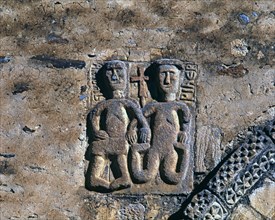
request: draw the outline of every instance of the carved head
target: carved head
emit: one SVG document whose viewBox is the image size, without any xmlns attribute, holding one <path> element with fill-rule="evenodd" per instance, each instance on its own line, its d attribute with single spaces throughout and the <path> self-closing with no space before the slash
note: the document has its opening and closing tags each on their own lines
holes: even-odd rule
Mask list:
<svg viewBox="0 0 275 220">
<path fill-rule="evenodd" d="M 157 72 L 158 72 L 159 87 L 162 91 L 163 93 L 168 94 L 174 93 L 175 94 L 178 92 L 179 88 L 180 75 L 180 71 L 176 66 L 172 65 L 159 65 L 158 68 Z"/>
<path fill-rule="evenodd" d="M 107 82 L 105 83 L 108 83 L 111 90 L 114 91 L 121 91 L 125 92 L 127 84 L 127 72 L 125 63 L 121 61 L 111 61 L 106 64 L 106 66 L 105 73 Z"/>
<path fill-rule="evenodd" d="M 181 60 L 173 59 L 160 59 L 153 62 L 153 64 L 148 67 L 145 72 L 145 76 L 149 76 L 149 81 L 147 81 L 148 88 L 150 92 L 152 98 L 160 102 L 173 101 L 179 99 L 180 91 L 180 86 L 184 77 L 183 74 L 184 64 Z"/>
</svg>

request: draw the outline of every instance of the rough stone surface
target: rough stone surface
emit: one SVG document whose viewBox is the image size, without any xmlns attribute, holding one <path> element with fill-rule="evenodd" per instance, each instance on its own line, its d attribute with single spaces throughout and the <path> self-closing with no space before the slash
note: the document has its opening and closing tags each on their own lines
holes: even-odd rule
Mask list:
<svg viewBox="0 0 275 220">
<path fill-rule="evenodd" d="M 82 218 L 87 219 L 99 219 L 97 220 L 106 219 L 167 219 L 174 213 L 179 209 L 182 203 L 186 197 L 178 196 L 153 196 L 149 195 L 143 196 L 114 196 L 116 197 L 108 196 L 103 196 L 97 195 L 93 193 L 89 195 L 83 191 L 83 196 L 85 204 L 82 210 L 83 213 Z"/>
<path fill-rule="evenodd" d="M 212 155 L 206 155 L 205 169 L 194 177 L 195 190 L 189 200 L 200 190 L 205 188 L 215 167 L 219 161 L 225 162 L 234 145 L 232 141 L 242 137 L 243 131 L 252 126 L 260 125 L 275 118 L 275 48 L 274 44 L 275 28 L 275 5 L 273 0 L 253 1 L 245 1 L 207 0 L 203 1 L 157 0 L 68 0 L 64 1 L 42 0 L 0 0 L 0 173 L 0 219 L 167 219 L 182 208 L 180 204 L 187 204 L 185 195 L 132 195 L 122 195 L 102 194 L 88 191 L 85 187 L 85 173 L 89 164 L 84 155 L 88 146 L 86 130 L 87 113 L 92 109 L 91 96 L 90 73 L 96 65 L 107 60 L 118 59 L 131 62 L 150 62 L 160 58 L 172 58 L 191 61 L 198 64 L 199 70 L 197 81 L 196 125 L 198 129 L 204 127 L 217 129 L 221 152 L 218 161 L 213 161 Z M 246 193 L 241 206 L 231 211 L 235 219 L 257 219 L 274 218 L 274 209 L 271 194 L 274 184 L 274 171 L 262 187 L 260 183 L 265 178 L 264 174 L 252 189 Z M 253 208 L 247 206 L 248 197 Z M 224 211 L 223 206 L 213 211 Z"/>
</svg>

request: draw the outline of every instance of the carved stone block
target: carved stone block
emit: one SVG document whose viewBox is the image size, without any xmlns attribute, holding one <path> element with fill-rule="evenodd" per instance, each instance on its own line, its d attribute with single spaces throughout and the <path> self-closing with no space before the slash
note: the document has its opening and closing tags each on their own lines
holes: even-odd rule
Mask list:
<svg viewBox="0 0 275 220">
<path fill-rule="evenodd" d="M 221 165 L 214 175 L 212 173 L 204 180 L 209 183 L 200 186 L 207 189 L 205 189 L 192 196 L 191 201 L 186 203 L 183 214 L 186 219 L 229 219 L 228 216 L 241 201 L 246 199 L 249 194 L 261 181 L 267 175 L 274 175 L 275 153 L 275 148 L 273 134 L 274 124 L 274 120 L 268 122 L 263 126 L 251 127 L 244 137 L 235 143 L 233 151 L 225 158 Z"/>
<path fill-rule="evenodd" d="M 211 126 L 202 126 L 204 127 L 200 127 L 197 131 L 196 146 L 196 158 L 195 162 L 196 168 L 196 172 L 200 173 L 204 173 L 208 170 L 210 170 L 213 168 L 220 162 L 221 158 L 221 132 L 219 128 Z"/>
<path fill-rule="evenodd" d="M 90 70 L 91 110 L 88 117 L 88 126 L 89 146 L 85 157 L 90 161 L 86 176 L 86 187 L 92 191 L 105 192 L 125 193 L 186 194 L 192 190 L 193 184 L 195 117 L 195 98 L 196 92 L 195 81 L 197 74 L 197 66 L 193 63 L 172 59 L 163 59 L 150 63 L 133 63 L 116 60 L 101 63 L 93 64 Z"/>
</svg>

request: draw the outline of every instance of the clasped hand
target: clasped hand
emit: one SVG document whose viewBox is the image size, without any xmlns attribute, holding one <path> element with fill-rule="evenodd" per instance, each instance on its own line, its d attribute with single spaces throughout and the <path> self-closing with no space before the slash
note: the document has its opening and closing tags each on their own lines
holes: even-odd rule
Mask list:
<svg viewBox="0 0 275 220">
<path fill-rule="evenodd" d="M 148 143 L 150 141 L 151 135 L 150 129 L 146 128 L 141 128 L 139 132 L 139 136 L 141 144 L 142 143 Z M 129 130 L 126 135 L 126 137 L 129 143 L 132 144 L 136 143 L 138 138 L 137 133 L 135 130 Z"/>
</svg>

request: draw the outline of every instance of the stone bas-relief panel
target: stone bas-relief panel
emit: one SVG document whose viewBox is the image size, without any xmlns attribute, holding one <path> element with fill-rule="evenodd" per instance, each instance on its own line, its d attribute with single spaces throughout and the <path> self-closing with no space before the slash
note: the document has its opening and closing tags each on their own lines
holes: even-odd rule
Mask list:
<svg viewBox="0 0 275 220">
<path fill-rule="evenodd" d="M 86 187 L 93 191 L 123 193 L 165 193 L 186 194 L 192 191 L 193 185 L 193 169 L 195 121 L 195 79 L 197 75 L 197 66 L 193 63 L 172 59 L 162 59 L 149 63 L 132 63 L 115 60 L 96 65 L 91 70 L 91 102 L 92 108 L 88 117 L 88 128 L 89 146 L 86 153 L 86 157 L 89 161 L 89 166 L 86 175 Z"/>
<path fill-rule="evenodd" d="M 208 189 L 207 185 L 220 167 L 223 173 L 235 173 L 233 178 L 221 194 L 212 187 L 210 191 L 220 197 L 208 203 L 212 209 L 206 207 L 196 219 L 211 218 L 212 214 L 219 219 L 221 214 L 228 219 L 240 219 L 239 215 L 232 215 L 235 209 L 245 214 L 241 205 L 252 214 L 246 219 L 272 219 L 271 206 L 262 207 L 269 198 L 271 188 L 260 184 L 264 177 L 274 182 L 274 173 L 264 171 L 266 157 L 271 157 L 263 152 L 249 162 L 238 161 L 242 153 L 247 154 L 246 150 L 240 153 L 234 163 L 232 172 L 230 163 L 225 169 L 222 166 L 230 156 L 233 145 L 228 145 L 238 134 L 250 126 L 255 126 L 273 118 L 275 113 L 275 80 L 274 64 L 275 6 L 274 1 L 227 1 L 127 0 L 81 0 L 54 1 L 50 0 L 36 1 L 11 1 L 3 0 L 0 5 L 0 35 L 1 108 L 0 155 L 0 219 L 128 219 L 166 219 L 183 206 L 199 191 Z M 199 64 L 200 70 L 196 83 L 196 142 L 194 152 L 195 174 L 194 179 L 195 185 L 193 191 L 185 196 L 179 195 L 151 195 L 154 199 L 150 200 L 145 196 L 151 189 L 143 189 L 144 195 L 126 193 L 132 191 L 138 186 L 143 187 L 154 180 L 145 183 L 133 182 L 131 164 L 127 164 L 130 177 L 131 187 L 105 194 L 90 192 L 84 187 L 84 171 L 89 163 L 83 157 L 87 149 L 86 130 L 86 120 L 88 112 L 92 110 L 98 102 L 107 99 L 96 89 L 97 80 L 93 78 L 104 63 L 97 60 L 125 60 L 128 75 L 129 97 L 139 102 L 141 110 L 154 99 L 148 86 L 150 82 L 148 74 L 142 73 L 150 66 L 152 61 L 164 57 L 176 57 L 182 60 L 187 59 Z M 188 93 L 193 87 L 186 75 L 185 88 L 181 87 L 185 95 L 179 98 L 192 99 L 194 92 Z M 254 176 L 261 175 L 254 185 L 254 179 L 245 177 L 238 170 L 238 165 Z M 261 166 L 261 170 L 248 170 L 253 160 Z M 222 186 L 226 177 L 218 174 L 217 185 Z M 203 208 L 199 199 L 192 211 L 198 211 Z M 110 177 L 104 176 L 105 168 L 102 176 L 110 183 L 115 179 L 110 171 Z M 86 197 L 93 198 L 87 202 L 92 207 L 85 212 Z M 128 148 L 127 161 L 131 161 L 130 146 Z M 107 169 L 112 160 L 104 159 Z M 163 182 L 166 187 L 175 187 L 179 186 Z M 87 104 L 90 98 L 101 98 Z M 213 137 L 217 137 L 213 146 L 211 142 Z M 183 213 L 174 219 L 183 219 Z M 117 192 L 126 192 L 121 195 L 113 195 Z M 133 217 L 129 218 L 127 213 L 133 213 Z M 240 197 L 241 192 L 245 192 L 245 197 Z M 115 205 L 111 199 L 117 197 Z M 263 156 L 263 162 L 257 161 Z M 232 208 L 227 206 L 235 202 Z M 246 183 L 240 185 L 240 180 Z M 259 198 L 251 199 L 254 195 Z"/>
</svg>

